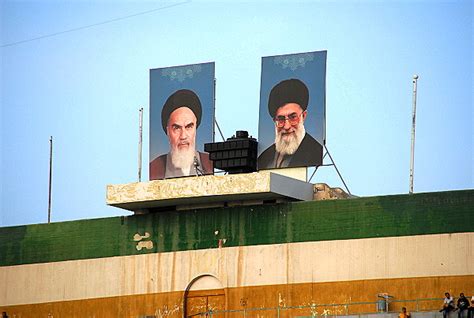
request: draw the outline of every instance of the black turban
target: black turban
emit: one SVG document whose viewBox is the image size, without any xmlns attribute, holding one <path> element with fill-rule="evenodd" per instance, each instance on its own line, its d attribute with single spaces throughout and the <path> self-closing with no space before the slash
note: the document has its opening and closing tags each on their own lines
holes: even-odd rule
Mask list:
<svg viewBox="0 0 474 318">
<path fill-rule="evenodd" d="M 163 129 L 166 134 L 166 129 L 169 118 L 172 112 L 178 108 L 183 107 L 187 107 L 192 110 L 197 119 L 196 128 L 199 126 L 201 120 L 202 112 L 201 103 L 197 95 L 193 91 L 185 89 L 182 89 L 175 92 L 169 96 L 164 105 L 161 114 L 162 123 Z"/>
<path fill-rule="evenodd" d="M 303 111 L 307 109 L 309 97 L 309 92 L 307 87 L 301 80 L 297 79 L 290 79 L 282 81 L 273 87 L 270 93 L 268 104 L 268 109 L 270 114 L 273 119 L 276 113 L 277 109 L 282 106 L 289 103 L 295 103 L 299 105 L 303 110 Z"/>
</svg>

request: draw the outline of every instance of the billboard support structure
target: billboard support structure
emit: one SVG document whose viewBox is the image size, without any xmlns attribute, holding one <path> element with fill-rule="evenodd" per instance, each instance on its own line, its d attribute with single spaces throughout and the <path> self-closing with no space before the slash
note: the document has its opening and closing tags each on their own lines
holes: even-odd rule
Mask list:
<svg viewBox="0 0 474 318">
<path fill-rule="evenodd" d="M 219 132 L 223 142 L 224 140 L 225 142 L 225 138 L 221 130 L 216 118 L 214 118 L 214 119 L 216 126 L 217 127 Z"/>
<path fill-rule="evenodd" d="M 309 179 L 308 182 L 311 182 L 311 180 L 315 174 L 318 168 L 318 167 L 325 166 L 334 166 L 335 169 L 337 173 L 349 195 L 352 195 L 348 187 L 343 178 L 336 165 L 335 162 L 332 157 L 327 148 L 326 144 L 323 144 L 324 150 L 325 148 L 325 153 L 323 156 L 323 162 L 326 155 L 328 155 L 332 163 L 330 164 L 323 164 L 319 166 L 316 167 L 313 173 Z"/>
</svg>

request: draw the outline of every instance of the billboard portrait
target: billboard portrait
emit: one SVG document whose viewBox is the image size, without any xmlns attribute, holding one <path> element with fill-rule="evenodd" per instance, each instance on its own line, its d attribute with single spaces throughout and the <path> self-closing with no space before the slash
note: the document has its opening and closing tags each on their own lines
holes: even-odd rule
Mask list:
<svg viewBox="0 0 474 318">
<path fill-rule="evenodd" d="M 281 168 L 318 166 L 322 165 L 323 147 L 325 140 L 326 65 L 327 50 L 297 54 L 263 57 L 262 62 L 258 136 L 259 136 L 258 163 L 258 170 Z"/>
<path fill-rule="evenodd" d="M 214 99 L 215 93 L 214 89 L 215 67 L 214 62 L 208 63 L 153 69 L 150 70 L 150 134 L 149 179 L 152 180 L 188 176 L 204 175 L 213 173 L 213 167 L 208 154 L 204 152 L 204 143 L 214 142 Z"/>
</svg>

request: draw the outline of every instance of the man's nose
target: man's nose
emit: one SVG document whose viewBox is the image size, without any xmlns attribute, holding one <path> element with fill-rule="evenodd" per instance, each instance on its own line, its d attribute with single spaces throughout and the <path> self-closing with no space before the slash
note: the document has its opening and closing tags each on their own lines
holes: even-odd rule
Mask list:
<svg viewBox="0 0 474 318">
<path fill-rule="evenodd" d="M 283 128 L 286 130 L 290 129 L 292 126 L 289 121 L 290 120 L 286 119 Z"/>
<path fill-rule="evenodd" d="M 188 135 L 185 129 L 182 129 L 180 132 L 179 138 L 182 140 L 183 140 L 187 139 Z"/>
</svg>

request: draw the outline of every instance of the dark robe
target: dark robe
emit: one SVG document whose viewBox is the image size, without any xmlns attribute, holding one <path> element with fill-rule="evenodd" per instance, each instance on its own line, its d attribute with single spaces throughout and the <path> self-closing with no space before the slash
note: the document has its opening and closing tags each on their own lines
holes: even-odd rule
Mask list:
<svg viewBox="0 0 474 318">
<path fill-rule="evenodd" d="M 320 166 L 322 163 L 323 148 L 321 144 L 317 141 L 310 135 L 307 132 L 301 143 L 296 151 L 293 155 L 288 155 L 284 157 L 283 162 L 288 164 L 281 167 L 295 167 L 316 166 Z M 270 169 L 277 168 L 275 165 L 275 154 L 276 156 L 275 144 L 272 144 L 271 146 L 261 153 L 261 154 L 258 158 L 258 169 Z"/>
</svg>

